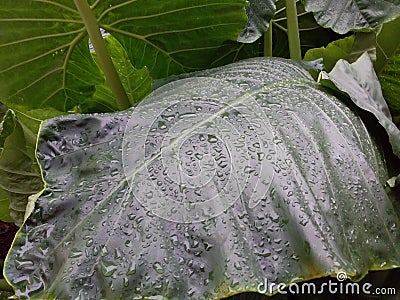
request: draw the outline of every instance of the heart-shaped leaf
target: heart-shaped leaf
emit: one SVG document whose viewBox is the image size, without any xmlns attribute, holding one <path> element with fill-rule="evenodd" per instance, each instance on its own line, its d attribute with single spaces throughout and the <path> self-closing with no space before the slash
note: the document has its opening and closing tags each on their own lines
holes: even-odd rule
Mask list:
<svg viewBox="0 0 400 300">
<path fill-rule="evenodd" d="M 50 107 L 66 112 L 89 100 L 95 91 L 95 86 L 103 84 L 104 78 L 89 53 L 86 27 L 72 0 L 24 0 L 18 1 L 6 0 L 0 2 L 0 25 L 2 29 L 0 37 L 0 100 L 11 108 L 17 105 L 22 105 L 27 109 Z M 122 1 L 118 0 L 104 1 L 88 1 L 100 27 L 116 37 L 126 50 L 134 67 L 138 68 L 147 67 L 153 78 L 160 78 L 198 68 L 206 68 L 219 55 L 224 56 L 217 51 L 225 40 L 235 39 L 247 21 L 244 9 L 246 0 L 225 0 L 217 1 L 203 0 L 192 3 L 183 0 L 173 1 L 144 0 L 134 1 Z M 104 109 L 101 102 L 100 109 Z"/>
<path fill-rule="evenodd" d="M 337 99 L 320 90 L 306 71 L 298 64 L 280 59 L 252 59 L 205 72 L 196 77 L 179 80 L 162 86 L 134 109 L 112 114 L 74 115 L 49 120 L 41 127 L 38 154 L 46 183 L 46 191 L 37 201 L 35 209 L 19 233 L 7 258 L 5 271 L 8 281 L 14 285 L 18 298 L 99 299 L 136 299 L 151 298 L 182 299 L 216 299 L 246 291 L 258 291 L 270 294 L 278 292 L 273 289 L 259 290 L 265 281 L 278 285 L 345 272 L 353 279 L 359 279 L 372 269 L 391 268 L 400 264 L 399 218 L 381 184 L 387 176 L 381 158 L 360 118 Z"/>
</svg>

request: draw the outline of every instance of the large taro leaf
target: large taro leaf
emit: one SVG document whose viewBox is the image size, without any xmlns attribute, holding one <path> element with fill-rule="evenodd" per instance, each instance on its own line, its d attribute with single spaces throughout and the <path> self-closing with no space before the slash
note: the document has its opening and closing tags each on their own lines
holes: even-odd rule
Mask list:
<svg viewBox="0 0 400 300">
<path fill-rule="evenodd" d="M 39 138 L 38 155 L 46 183 L 46 191 L 37 201 L 35 209 L 18 234 L 6 260 L 5 274 L 20 298 L 95 299 L 139 299 L 156 296 L 167 299 L 216 299 L 245 291 L 255 291 L 266 281 L 277 284 L 331 275 L 344 271 L 354 279 L 360 279 L 368 270 L 391 268 L 400 264 L 399 218 L 381 184 L 387 176 L 380 157 L 359 117 L 337 99 L 320 90 L 305 70 L 295 63 L 281 59 L 258 58 L 207 71 L 200 75 L 166 84 L 157 90 L 136 108 L 112 114 L 74 115 L 52 119 L 43 124 Z M 268 295 L 277 291 L 266 289 Z"/>
<path fill-rule="evenodd" d="M 16 105 L 23 105 L 26 110 L 49 107 L 65 112 L 89 100 L 95 91 L 95 86 L 103 84 L 104 78 L 89 53 L 87 35 L 84 23 L 72 0 L 23 0 L 17 1 L 5 0 L 0 2 L 0 25 L 2 29 L 0 33 L 0 101 L 12 108 Z M 215 58 L 222 43 L 230 39 L 236 40 L 237 36 L 246 23 L 245 6 L 246 0 L 203 0 L 192 3 L 184 0 L 172 1 L 145 0 L 133 1 L 123 1 L 119 0 L 101 1 L 88 0 L 100 26 L 116 37 L 130 55 L 130 60 L 136 68 L 147 67 L 153 78 L 159 78 L 193 69 L 208 67 Z M 104 106 L 101 102 L 100 109 Z"/>
</svg>

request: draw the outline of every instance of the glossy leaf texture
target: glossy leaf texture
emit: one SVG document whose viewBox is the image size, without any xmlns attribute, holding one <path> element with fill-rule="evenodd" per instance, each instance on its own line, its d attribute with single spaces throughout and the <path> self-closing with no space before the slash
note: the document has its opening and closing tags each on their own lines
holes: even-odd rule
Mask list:
<svg viewBox="0 0 400 300">
<path fill-rule="evenodd" d="M 395 19 L 400 16 L 400 3 L 396 0 L 385 1 L 381 0 L 377 1 L 357 0 L 306 0 L 302 1 L 298 0 L 297 4 L 301 16 L 303 20 L 298 19 L 309 25 L 316 21 L 322 28 L 331 28 L 335 33 L 344 34 L 353 30 L 369 30 L 377 28 L 378 26 Z M 267 30 L 269 22 L 275 19 L 279 20 L 282 17 L 277 17 L 280 11 L 285 8 L 285 0 L 272 1 L 258 0 L 251 0 L 250 5 L 247 9 L 247 13 L 249 20 L 247 27 L 241 33 L 239 40 L 243 42 L 252 42 L 258 39 Z M 326 39 L 327 36 L 303 33 L 305 38 L 315 42 L 318 38 Z M 315 21 L 308 19 L 302 11 L 303 3 L 305 7 L 305 11 L 313 14 Z M 329 31 L 325 31 L 325 34 L 332 35 Z M 315 47 L 320 47 L 321 43 L 319 40 L 320 45 Z M 300 23 L 300 31 L 302 27 Z M 285 23 L 284 27 L 287 27 Z"/>
<path fill-rule="evenodd" d="M 134 109 L 111 114 L 73 115 L 51 119 L 43 124 L 39 138 L 38 155 L 46 183 L 46 190 L 36 203 L 35 209 L 18 234 L 6 260 L 5 274 L 20 299 L 116 299 L 164 298 L 169 299 L 218 299 L 246 291 L 255 291 L 266 281 L 278 284 L 334 275 L 343 270 L 353 279 L 359 279 L 372 269 L 388 269 L 400 265 L 399 217 L 382 185 L 387 176 L 383 162 L 360 118 L 336 98 L 324 93 L 300 64 L 281 59 L 256 58 L 206 71 L 193 77 L 170 82 L 158 89 Z M 277 291 L 267 290 L 268 295 Z"/>
<path fill-rule="evenodd" d="M 82 20 L 72 0 L 23 0 L 19 1 L 5 0 L 0 3 L 0 25 L 2 29 L 0 41 L 0 100 L 11 108 L 21 104 L 26 110 L 50 107 L 66 113 L 89 100 L 95 92 L 95 86 L 103 84 L 104 78 L 89 53 L 87 34 Z M 134 67 L 139 69 L 146 66 L 153 78 L 160 78 L 194 69 L 209 67 L 211 60 L 217 56 L 219 48 L 224 41 L 231 39 L 235 40 L 246 23 L 245 0 L 224 0 L 220 1 L 204 0 L 191 3 L 183 0 L 175 1 L 158 1 L 154 0 L 126 1 L 115 0 L 107 1 L 93 1 L 89 2 L 100 26 L 116 37 L 125 48 Z M 100 109 L 105 105 L 99 103 Z"/>
<path fill-rule="evenodd" d="M 400 131 L 393 122 L 389 108 L 383 96 L 381 86 L 371 61 L 367 53 L 364 53 L 357 61 L 351 64 L 342 59 L 340 59 L 330 73 L 324 73 L 322 78 L 330 80 L 339 90 L 347 93 L 355 104 L 362 109 L 372 113 L 387 132 L 394 154 L 400 157 Z"/>
<path fill-rule="evenodd" d="M 342 34 L 346 33 L 352 30 L 356 30 L 373 29 L 384 23 L 395 19 L 400 16 L 400 2 L 397 0 L 379 0 L 375 1 L 361 0 L 304 0 L 306 10 L 313 13 L 316 20 L 322 27 L 331 28 L 336 32 Z"/>
<path fill-rule="evenodd" d="M 245 29 L 241 33 L 238 38 L 238 42 L 250 43 L 254 42 L 261 36 L 262 36 L 269 26 L 269 23 L 274 15 L 276 10 L 276 5 L 274 0 L 261 1 L 257 0 L 250 0 L 250 5 L 246 9 L 246 13 L 249 20 Z"/>
<path fill-rule="evenodd" d="M 1 210 L 0 217 L 1 221 L 13 222 L 19 226 L 21 226 L 24 220 L 26 207 L 28 201 L 28 197 L 32 194 L 38 193 L 43 187 L 43 183 L 36 161 L 34 163 L 28 149 L 29 141 L 25 138 L 26 132 L 12 110 L 8 110 L 5 115 L 1 123 L 0 134 L 0 206 Z"/>
</svg>

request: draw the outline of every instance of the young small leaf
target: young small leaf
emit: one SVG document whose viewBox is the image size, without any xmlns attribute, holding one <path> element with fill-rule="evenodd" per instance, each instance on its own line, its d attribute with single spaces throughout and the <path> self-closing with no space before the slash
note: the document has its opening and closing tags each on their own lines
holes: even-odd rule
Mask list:
<svg viewBox="0 0 400 300">
<path fill-rule="evenodd" d="M 41 176 L 38 170 L 35 166 L 38 162 L 29 155 L 23 128 L 13 111 L 9 110 L 6 114 L 2 122 L 2 128 L 0 135 L 0 202 L 2 205 L 2 216 L 1 220 L 6 221 L 10 221 L 9 215 L 15 223 L 20 226 L 24 219 L 27 201 L 30 195 L 38 192 L 43 189 L 43 184 Z M 8 203 L 10 205 L 5 207 Z"/>
</svg>

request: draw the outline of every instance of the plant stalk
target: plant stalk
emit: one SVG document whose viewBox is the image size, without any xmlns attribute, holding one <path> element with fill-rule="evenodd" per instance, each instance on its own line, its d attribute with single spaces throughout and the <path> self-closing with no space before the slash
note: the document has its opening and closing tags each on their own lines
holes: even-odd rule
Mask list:
<svg viewBox="0 0 400 300">
<path fill-rule="evenodd" d="M 79 12 L 84 23 L 90 39 L 95 51 L 98 58 L 99 63 L 102 68 L 108 82 L 113 93 L 116 98 L 117 105 L 120 110 L 126 109 L 130 107 L 129 99 L 122 84 L 119 76 L 117 72 L 107 49 L 105 43 L 101 34 L 99 26 L 95 17 L 89 5 L 86 0 L 74 0 L 76 6 Z"/>
<path fill-rule="evenodd" d="M 286 0 L 286 11 L 287 21 L 288 35 L 290 55 L 291 59 L 294 59 L 301 60 L 301 52 L 299 32 L 297 14 L 296 0 Z"/>
<path fill-rule="evenodd" d="M 269 24 L 269 26 L 267 30 L 264 34 L 264 56 L 267 56 L 272 57 L 273 42 L 272 29 L 272 21 L 270 21 Z"/>
</svg>

